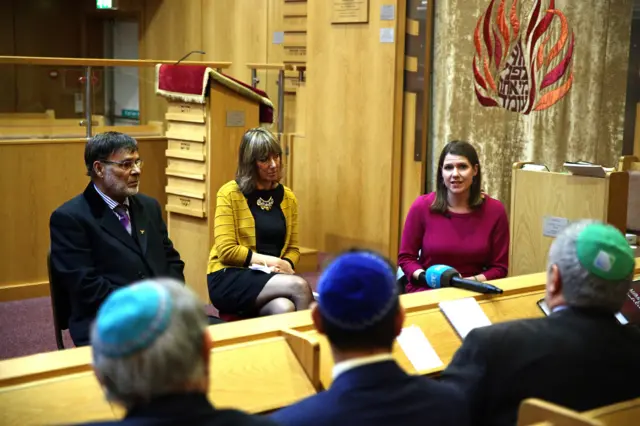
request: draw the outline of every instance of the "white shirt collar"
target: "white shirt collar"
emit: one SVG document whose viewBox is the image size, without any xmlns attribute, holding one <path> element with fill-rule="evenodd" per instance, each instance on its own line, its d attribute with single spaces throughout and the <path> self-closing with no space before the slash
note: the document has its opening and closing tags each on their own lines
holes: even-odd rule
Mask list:
<svg viewBox="0 0 640 426">
<path fill-rule="evenodd" d="M 568 306 L 564 305 L 559 305 L 561 306 L 557 306 L 552 309 L 552 313 L 554 313 L 559 312 L 563 310 L 568 309 Z"/>
<path fill-rule="evenodd" d="M 334 365 L 332 372 L 333 380 L 334 380 L 340 375 L 352 369 L 366 365 L 381 362 L 392 360 L 394 359 L 391 353 L 387 353 L 383 354 L 380 354 L 363 357 L 355 358 L 340 362 Z"/>
<path fill-rule="evenodd" d="M 100 196 L 105 202 L 111 210 L 114 210 L 120 203 L 117 202 L 105 194 L 94 184 L 94 188 Z M 129 201 L 127 196 L 123 204 L 127 206 L 129 205 Z"/>
</svg>

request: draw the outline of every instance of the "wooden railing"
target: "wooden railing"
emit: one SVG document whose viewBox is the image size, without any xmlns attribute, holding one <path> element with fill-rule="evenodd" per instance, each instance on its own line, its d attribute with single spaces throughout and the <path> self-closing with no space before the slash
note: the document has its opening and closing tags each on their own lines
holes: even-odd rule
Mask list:
<svg viewBox="0 0 640 426">
<path fill-rule="evenodd" d="M 141 60 L 90 58 L 37 57 L 25 56 L 0 56 L 0 65 L 25 65 L 48 66 L 72 66 L 84 68 L 84 77 L 81 78 L 84 88 L 84 121 L 82 125 L 85 129 L 86 138 L 92 136 L 92 129 L 94 125 L 91 119 L 92 115 L 93 84 L 85 84 L 92 80 L 92 67 L 154 67 L 158 64 L 177 64 L 178 62 L 182 65 L 198 65 L 205 66 L 219 70 L 225 69 L 231 66 L 231 62 L 223 62 L 209 61 L 203 62 L 147 59 Z M 74 137 L 75 133 L 68 136 Z"/>
<path fill-rule="evenodd" d="M 172 60 L 159 60 L 149 59 L 137 60 L 115 59 L 87 58 L 40 57 L 22 56 L 0 56 L 0 64 L 31 65 L 60 65 L 64 66 L 93 67 L 154 67 L 158 64 L 174 64 L 178 61 Z M 231 67 L 231 62 L 205 61 L 206 62 L 192 61 L 183 61 L 179 64 L 186 65 L 201 65 L 210 67 L 216 69 L 225 69 Z"/>
</svg>

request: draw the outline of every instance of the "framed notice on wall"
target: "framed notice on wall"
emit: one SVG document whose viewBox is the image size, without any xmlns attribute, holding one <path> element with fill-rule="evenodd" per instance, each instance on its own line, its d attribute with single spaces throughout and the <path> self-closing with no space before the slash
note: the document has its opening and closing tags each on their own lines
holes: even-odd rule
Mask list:
<svg viewBox="0 0 640 426">
<path fill-rule="evenodd" d="M 355 23 L 368 23 L 369 7 L 369 0 L 330 0 L 333 2 L 332 11 L 332 24 Z"/>
</svg>

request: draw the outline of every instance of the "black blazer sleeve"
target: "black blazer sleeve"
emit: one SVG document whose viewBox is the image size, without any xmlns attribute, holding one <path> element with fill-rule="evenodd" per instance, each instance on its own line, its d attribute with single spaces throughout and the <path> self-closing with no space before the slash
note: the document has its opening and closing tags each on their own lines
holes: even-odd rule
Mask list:
<svg viewBox="0 0 640 426">
<path fill-rule="evenodd" d="M 488 353 L 486 352 L 488 335 L 481 329 L 474 329 L 465 338 L 462 345 L 455 354 L 452 360 L 441 376 L 442 381 L 453 386 L 462 391 L 464 398 L 467 402 L 471 419 L 482 418 L 482 412 L 484 405 L 487 386 L 489 363 Z"/>
<path fill-rule="evenodd" d="M 170 276 L 183 282 L 185 281 L 184 274 L 184 263 L 180 258 L 178 251 L 174 247 L 172 242 L 169 237 L 166 225 L 162 217 L 162 212 L 160 204 L 155 200 L 155 202 L 157 223 L 159 224 L 160 232 L 162 236 L 164 249 L 170 275 Z"/>
<path fill-rule="evenodd" d="M 54 211 L 50 219 L 51 257 L 51 263 L 57 275 L 65 286 L 66 291 L 73 295 L 81 304 L 96 310 L 106 298 L 116 287 L 105 278 L 97 274 L 92 255 L 92 248 L 86 232 L 74 217 L 59 211 Z"/>
</svg>

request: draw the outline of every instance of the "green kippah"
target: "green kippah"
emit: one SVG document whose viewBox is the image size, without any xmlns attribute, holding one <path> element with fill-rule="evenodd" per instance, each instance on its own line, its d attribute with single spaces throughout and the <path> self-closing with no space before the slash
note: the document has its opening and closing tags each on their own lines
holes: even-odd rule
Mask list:
<svg viewBox="0 0 640 426">
<path fill-rule="evenodd" d="M 576 242 L 577 257 L 582 266 L 591 273 L 606 280 L 620 280 L 630 276 L 633 272 L 635 263 L 633 251 L 623 235 L 613 226 L 598 223 L 587 225 L 579 235 Z"/>
</svg>

